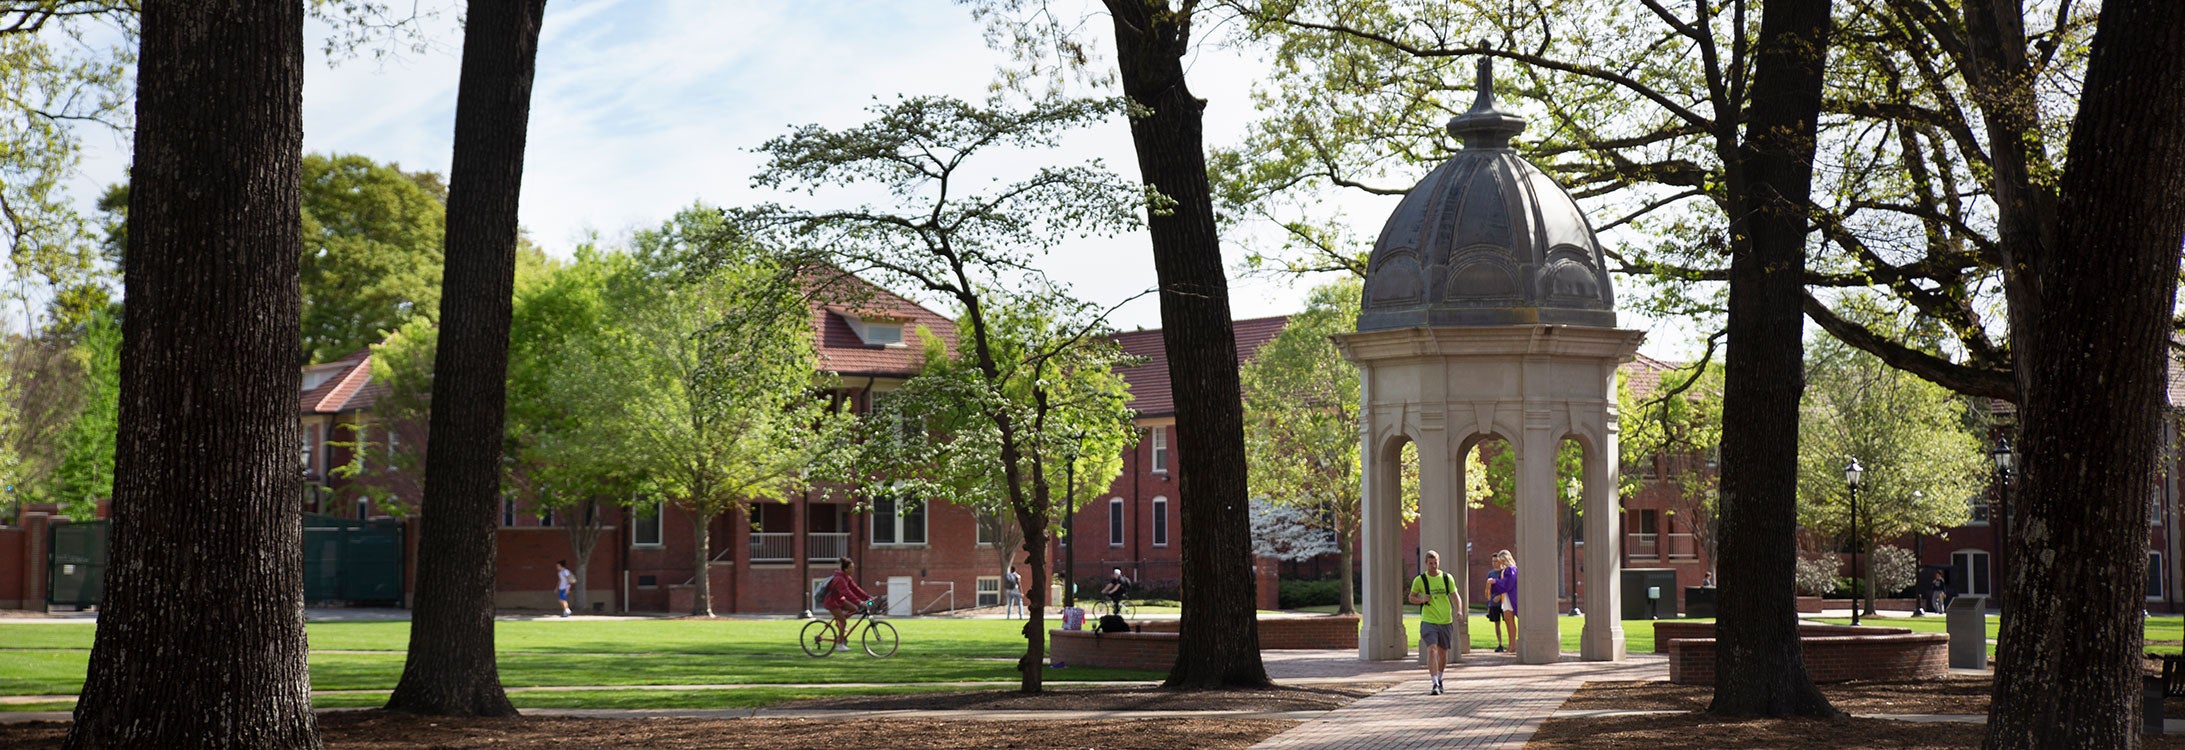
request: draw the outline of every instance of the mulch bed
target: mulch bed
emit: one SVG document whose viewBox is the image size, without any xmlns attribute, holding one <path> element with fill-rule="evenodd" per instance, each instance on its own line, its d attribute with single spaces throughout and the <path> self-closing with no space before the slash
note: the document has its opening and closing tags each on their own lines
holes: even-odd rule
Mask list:
<svg viewBox="0 0 2185 750">
<path fill-rule="evenodd" d="M 1675 685 L 1664 682 L 1588 682 L 1561 707 L 1567 710 L 1685 711 L 1690 713 L 1547 720 L 1535 734 L 1527 747 L 1544 749 L 1630 747 L 1802 750 L 1866 748 L 1979 748 L 1986 732 L 1982 725 L 1965 723 L 1924 723 L 1875 718 L 1716 720 L 1701 713 L 1712 700 L 1712 687 Z M 1822 692 L 1838 710 L 1856 714 L 1987 714 L 1993 679 L 1983 676 L 1907 681 L 1863 681 L 1819 685 Z M 2185 749 L 2185 735 L 2144 735 L 2142 747 Z M 2166 718 L 2185 718 L 2185 701 L 2166 701 Z"/>
<path fill-rule="evenodd" d="M 1172 750 L 1184 748 L 1243 749 L 1293 726 L 1298 722 L 1192 718 L 1039 722 L 1035 728 L 1020 722 L 943 720 L 609 719 L 557 717 L 486 719 L 428 718 L 374 711 L 322 713 L 320 729 L 328 750 L 391 750 L 395 748 L 492 748 L 496 750 L 559 750 L 563 748 L 658 748 L 666 750 L 717 748 L 776 748 L 826 750 L 873 747 L 910 750 L 1004 748 L 1052 750 L 1059 748 L 1094 748 L 1124 750 Z M 0 725 L 0 747 L 42 750 L 60 747 L 67 729 L 66 723 Z"/>
<path fill-rule="evenodd" d="M 703 748 L 840 748 L 877 747 L 905 750 L 976 748 L 1171 750 L 1178 748 L 1243 749 L 1298 724 L 1294 721 L 1198 717 L 1041 721 L 1028 728 L 1027 722 L 908 719 L 726 719 L 530 717 L 478 719 L 423 717 L 372 710 L 321 713 L 319 720 L 324 742 L 329 749 L 378 750 L 385 748 L 492 748 L 496 750 L 541 750 L 578 747 L 684 750 Z M 1332 710 L 1387 686 L 1382 682 L 1339 685 L 1227 691 L 1167 691 L 1141 687 L 1068 686 L 1033 695 L 1007 691 L 977 691 L 811 699 L 781 704 L 778 709 L 929 710 L 1295 711 Z M 68 727 L 63 721 L 0 725 L 0 747 L 44 750 L 60 747 Z"/>
</svg>

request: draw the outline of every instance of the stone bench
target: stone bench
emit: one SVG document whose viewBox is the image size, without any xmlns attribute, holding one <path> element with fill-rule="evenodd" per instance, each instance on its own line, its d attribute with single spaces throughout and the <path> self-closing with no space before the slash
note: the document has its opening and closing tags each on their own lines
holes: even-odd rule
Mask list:
<svg viewBox="0 0 2185 750">
<path fill-rule="evenodd" d="M 1947 675 L 1948 636 L 1941 633 L 1920 633 L 1901 628 L 1853 628 L 1849 626 L 1801 626 L 1800 642 L 1804 664 L 1810 678 L 1817 683 L 1868 680 L 1940 678 Z M 1667 640 L 1671 683 L 1695 685 L 1714 685 L 1716 658 L 1716 638 L 1711 637 L 1693 638 L 1677 637 Z M 1806 635 L 1807 627 L 1832 629 L 1833 634 Z M 1657 624 L 1657 644 L 1663 643 L 1661 624 Z M 1866 632 L 1845 634 L 1845 630 Z"/>
</svg>

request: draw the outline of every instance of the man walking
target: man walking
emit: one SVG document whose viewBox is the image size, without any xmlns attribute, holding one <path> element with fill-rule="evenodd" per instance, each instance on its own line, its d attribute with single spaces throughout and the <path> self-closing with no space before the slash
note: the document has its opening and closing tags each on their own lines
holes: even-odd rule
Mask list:
<svg viewBox="0 0 2185 750">
<path fill-rule="evenodd" d="M 1424 554 L 1424 568 L 1410 588 L 1409 602 L 1421 607 L 1420 647 L 1427 660 L 1427 666 L 1431 679 L 1430 695 L 1443 695 L 1443 673 L 1454 636 L 1454 616 L 1464 611 L 1460 594 L 1456 591 L 1454 577 L 1439 569 L 1439 552 L 1430 550 Z"/>
<path fill-rule="evenodd" d="M 1003 579 L 1005 606 L 1005 619 L 1012 619 L 1017 616 L 1029 617 L 1026 612 L 1020 587 L 1020 577 L 1013 566 L 1006 570 Z"/>
<path fill-rule="evenodd" d="M 556 562 L 557 596 L 562 609 L 561 616 L 565 618 L 570 616 L 571 612 L 569 600 L 572 587 L 575 581 L 575 577 L 573 573 L 567 566 L 566 560 L 560 560 Z"/>
</svg>

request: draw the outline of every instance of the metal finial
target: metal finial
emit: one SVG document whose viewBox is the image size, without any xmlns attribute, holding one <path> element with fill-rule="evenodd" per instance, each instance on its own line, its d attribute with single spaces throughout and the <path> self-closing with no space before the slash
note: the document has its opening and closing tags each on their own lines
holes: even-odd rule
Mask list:
<svg viewBox="0 0 2185 750">
<path fill-rule="evenodd" d="M 1446 128 L 1452 136 L 1462 139 L 1467 149 L 1508 149 L 1511 137 L 1524 130 L 1526 123 L 1524 119 L 1496 108 L 1493 93 L 1492 56 L 1482 54 L 1477 62 L 1476 98 L 1470 109 L 1463 114 L 1450 120 Z M 1480 42 L 1481 49 L 1489 49 L 1486 40 Z"/>
</svg>

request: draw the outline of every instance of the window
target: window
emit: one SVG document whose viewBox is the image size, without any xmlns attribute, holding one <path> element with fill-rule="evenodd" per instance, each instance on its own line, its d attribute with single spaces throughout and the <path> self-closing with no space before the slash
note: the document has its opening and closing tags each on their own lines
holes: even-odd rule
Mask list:
<svg viewBox="0 0 2185 750">
<path fill-rule="evenodd" d="M 1109 547 L 1120 547 L 1124 545 L 1126 537 L 1126 529 L 1124 515 L 1124 501 L 1120 498 L 1113 498 L 1109 504 Z"/>
<path fill-rule="evenodd" d="M 924 503 L 900 503 L 894 498 L 876 498 L 872 504 L 872 544 L 876 546 L 903 545 L 922 545 L 926 543 L 926 520 Z"/>
<path fill-rule="evenodd" d="M 1164 497 L 1156 497 L 1152 502 L 1152 542 L 1155 547 L 1166 547 L 1169 542 L 1167 506 L 1169 501 Z"/>
<path fill-rule="evenodd" d="M 976 579 L 975 598 L 975 606 L 984 607 L 999 606 L 1001 602 L 1001 591 L 1002 579 L 998 576 L 983 576 Z"/>
<path fill-rule="evenodd" d="M 996 543 L 996 534 L 1002 521 L 998 516 L 981 512 L 975 516 L 975 542 L 978 546 L 993 547 Z"/>
<path fill-rule="evenodd" d="M 1952 564 L 1958 568 L 1962 579 L 1963 594 L 1987 596 L 1991 593 L 1990 581 L 1989 554 L 1982 550 L 1965 550 L 1952 553 Z"/>
<path fill-rule="evenodd" d="M 1654 534 L 1659 533 L 1658 518 L 1658 511 L 1651 509 L 1640 510 L 1640 528 L 1639 533 L 1648 534 Z"/>
<path fill-rule="evenodd" d="M 395 457 L 399 448 L 399 435 L 390 427 L 386 434 L 387 460 L 386 469 L 392 472 L 395 468 Z"/>
<path fill-rule="evenodd" d="M 550 507 L 540 509 L 538 516 L 540 526 L 545 527 L 551 527 L 556 525 L 556 518 L 554 510 Z"/>
<path fill-rule="evenodd" d="M 516 525 L 515 519 L 516 515 L 516 502 L 512 496 L 504 496 L 502 503 L 501 525 L 505 527 L 512 527 Z"/>
<path fill-rule="evenodd" d="M 2164 573 L 2162 561 L 2162 553 L 2158 551 L 2149 551 L 2146 575 L 2146 598 L 2150 600 L 2159 600 L 2163 598 L 2164 592 Z"/>
<path fill-rule="evenodd" d="M 320 426 L 316 424 L 304 426 L 302 434 L 301 463 L 305 474 L 316 477 L 319 473 L 320 455 L 319 441 Z"/>
<path fill-rule="evenodd" d="M 1155 473 L 1164 474 L 1168 472 L 1169 468 L 1168 441 L 1165 427 L 1153 427 L 1150 432 L 1150 445 L 1152 469 Z"/>
<path fill-rule="evenodd" d="M 632 535 L 632 544 L 636 546 L 657 547 L 662 545 L 663 519 L 662 504 L 658 500 L 650 502 L 641 502 L 633 508 Z"/>
<path fill-rule="evenodd" d="M 1969 520 L 1968 525 L 1985 525 L 1990 523 L 1991 513 L 1991 506 L 1982 495 L 1975 495 L 1968 498 L 1969 512 Z"/>
<path fill-rule="evenodd" d="M 874 322 L 866 324 L 867 334 L 865 338 L 867 344 L 881 346 L 903 346 L 903 326 L 899 323 L 880 323 Z"/>
</svg>

